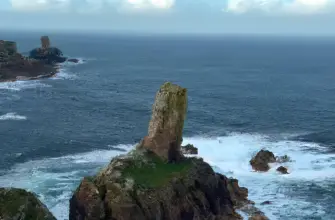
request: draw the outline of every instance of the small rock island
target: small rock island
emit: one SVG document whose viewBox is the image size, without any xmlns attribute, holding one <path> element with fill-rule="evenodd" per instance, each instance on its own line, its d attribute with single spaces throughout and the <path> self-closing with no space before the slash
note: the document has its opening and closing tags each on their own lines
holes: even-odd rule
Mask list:
<svg viewBox="0 0 335 220">
<path fill-rule="evenodd" d="M 50 41 L 48 36 L 41 36 L 41 47 L 39 48 L 33 49 L 30 53 L 29 57 L 24 56 L 17 51 L 17 43 L 12 41 L 0 40 L 0 82 L 4 82 L 20 80 L 32 80 L 42 78 L 50 77 L 54 76 L 57 72 L 59 68 L 55 65 L 66 61 L 71 62 L 78 63 L 79 59 L 69 59 L 63 56 L 61 50 L 56 47 L 50 47 Z"/>
<path fill-rule="evenodd" d="M 16 42 L 0 40 L 0 82 L 12 81 L 21 80 L 29 80 L 47 77 L 51 77 L 57 73 L 57 69 L 55 66 L 47 64 L 41 61 L 29 58 L 24 56 L 17 51 L 17 47 Z"/>
</svg>

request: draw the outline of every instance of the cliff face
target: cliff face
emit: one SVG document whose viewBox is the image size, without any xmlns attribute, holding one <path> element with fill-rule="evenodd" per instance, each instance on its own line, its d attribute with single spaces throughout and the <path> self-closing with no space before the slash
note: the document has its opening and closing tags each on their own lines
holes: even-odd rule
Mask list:
<svg viewBox="0 0 335 220">
<path fill-rule="evenodd" d="M 161 87 L 156 96 L 148 134 L 134 150 L 126 155 L 113 158 L 109 165 L 99 172 L 96 176 L 83 179 L 70 201 L 70 220 L 166 220 L 229 220 L 242 219 L 236 212 L 236 208 L 243 208 L 253 203 L 247 199 L 248 189 L 239 187 L 237 180 L 227 178 L 223 175 L 215 173 L 209 164 L 198 158 L 186 158 L 180 151 L 180 147 L 187 103 L 187 90 L 178 86 L 167 83 Z M 171 159 L 171 151 L 178 156 Z"/>
<path fill-rule="evenodd" d="M 57 220 L 40 201 L 36 198 L 34 194 L 21 189 L 9 188 L 0 188 L 0 219 L 3 220 Z"/>
</svg>

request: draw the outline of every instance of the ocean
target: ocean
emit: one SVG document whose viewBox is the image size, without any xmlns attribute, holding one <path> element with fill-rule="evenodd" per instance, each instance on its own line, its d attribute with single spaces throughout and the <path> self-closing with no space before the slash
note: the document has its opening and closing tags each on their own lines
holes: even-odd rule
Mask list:
<svg viewBox="0 0 335 220">
<path fill-rule="evenodd" d="M 83 177 L 94 174 L 115 156 L 129 151 L 146 133 L 156 90 L 166 81 L 176 83 L 188 89 L 189 100 L 188 111 L 184 132 L 184 144 L 190 143 L 199 148 L 199 154 L 220 173 L 239 179 L 240 185 L 249 188 L 249 197 L 272 220 L 335 220 L 335 38 L 255 36 L 156 35 L 96 34 L 1 32 L 1 38 L 17 41 L 19 50 L 24 53 L 39 45 L 40 35 L 48 34 L 53 45 L 59 47 L 67 56 L 80 59 L 80 64 L 65 64 L 61 66 L 61 72 L 54 78 L 35 81 L 23 81 L 0 84 L 0 185 L 24 188 L 35 192 L 59 220 L 68 220 L 69 199 Z M 286 164 L 289 168 L 290 175 L 279 175 L 274 167 L 267 173 L 253 172 L 249 164 L 251 157 L 263 147 L 279 155 L 288 154 L 294 161 Z M 266 200 L 272 201 L 271 205 L 260 205 Z"/>
</svg>

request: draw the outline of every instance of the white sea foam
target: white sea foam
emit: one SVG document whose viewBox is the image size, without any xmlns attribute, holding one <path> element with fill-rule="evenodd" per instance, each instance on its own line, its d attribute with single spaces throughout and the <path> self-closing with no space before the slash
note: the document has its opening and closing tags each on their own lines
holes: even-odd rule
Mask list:
<svg viewBox="0 0 335 220">
<path fill-rule="evenodd" d="M 41 81 L 35 80 L 31 80 L 27 81 L 22 81 L 8 82 L 0 83 L 0 90 L 7 90 L 18 91 L 26 89 L 32 89 L 44 87 L 51 87 L 51 85 L 46 84 L 39 82 Z"/>
<path fill-rule="evenodd" d="M 239 178 L 240 185 L 249 188 L 249 198 L 255 201 L 259 208 L 267 214 L 271 220 L 276 220 L 281 214 L 292 215 L 300 214 L 301 219 L 310 214 L 323 217 L 326 213 L 321 206 L 308 201 L 302 197 L 289 197 L 293 190 L 289 184 L 302 184 L 306 182 L 311 182 L 322 185 L 326 180 L 335 178 L 335 161 L 331 159 L 335 155 L 323 154 L 323 148 L 317 144 L 283 140 L 273 140 L 263 135 L 247 134 L 232 134 L 225 137 L 204 138 L 200 137 L 184 138 L 184 144 L 190 143 L 198 147 L 200 156 L 210 163 L 217 172 L 221 172 L 229 177 Z M 69 200 L 74 190 L 83 176 L 95 174 L 99 169 L 109 163 L 110 159 L 116 155 L 125 153 L 112 150 L 98 150 L 86 153 L 48 159 L 32 161 L 17 165 L 4 176 L 0 177 L 0 186 L 12 186 L 30 189 L 37 193 L 59 220 L 68 219 Z M 284 164 L 289 167 L 290 175 L 280 175 L 275 171 L 276 165 L 267 173 L 261 173 L 253 172 L 249 165 L 249 161 L 254 153 L 262 148 L 268 148 L 277 155 L 289 155 L 295 161 Z M 129 151 L 134 146 L 128 145 L 114 146 Z M 269 205 L 260 207 L 260 203 L 267 200 L 274 202 Z"/>
<path fill-rule="evenodd" d="M 22 116 L 17 114 L 14 112 L 10 113 L 8 113 L 0 116 L 0 121 L 9 120 L 25 120 L 27 119 L 26 116 Z"/>
</svg>

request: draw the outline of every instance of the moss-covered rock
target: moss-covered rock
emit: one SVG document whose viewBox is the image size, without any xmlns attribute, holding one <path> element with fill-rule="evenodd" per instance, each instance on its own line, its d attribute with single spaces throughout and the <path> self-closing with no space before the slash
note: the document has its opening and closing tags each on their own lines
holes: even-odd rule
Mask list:
<svg viewBox="0 0 335 220">
<path fill-rule="evenodd" d="M 26 191 L 22 189 L 12 188 L 0 188 L 0 219 L 3 220 L 56 220 L 56 219 L 42 202 L 32 193 Z"/>
<path fill-rule="evenodd" d="M 70 201 L 70 220 L 79 219 L 110 219 L 121 220 L 169 219 L 174 220 L 201 219 L 240 219 L 240 217 L 235 211 L 234 204 L 231 198 L 228 188 L 228 182 L 220 175 L 215 173 L 211 167 L 201 159 L 193 158 L 183 158 L 177 163 L 166 163 L 158 157 L 149 152 L 142 152 L 135 155 L 135 154 L 114 158 L 105 170 L 99 173 L 93 180 L 94 184 L 89 183 L 84 179 L 76 192 Z M 92 213 L 100 213 L 104 210 L 103 215 L 92 217 Z M 114 175 L 118 173 L 122 175 Z"/>
</svg>

